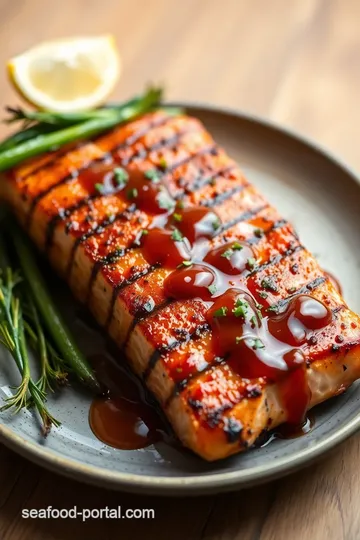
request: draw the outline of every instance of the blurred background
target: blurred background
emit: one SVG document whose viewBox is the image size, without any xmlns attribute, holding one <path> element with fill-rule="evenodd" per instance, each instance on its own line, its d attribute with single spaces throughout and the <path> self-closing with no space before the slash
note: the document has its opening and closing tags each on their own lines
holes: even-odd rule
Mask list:
<svg viewBox="0 0 360 540">
<path fill-rule="evenodd" d="M 141 90 L 148 81 L 160 82 L 166 86 L 168 98 L 172 100 L 193 100 L 231 107 L 267 117 L 294 128 L 331 148 L 355 166 L 360 166 L 357 148 L 359 133 L 360 109 L 357 105 L 360 93 L 360 0 L 61 0 L 0 0 L 1 26 L 0 43 L 0 62 L 3 67 L 7 59 L 41 40 L 80 34 L 114 33 L 116 37 L 123 61 L 123 73 L 114 98 L 123 98 Z M 0 69 L 1 103 L 14 103 L 15 97 L 6 81 L 5 69 Z"/>
</svg>

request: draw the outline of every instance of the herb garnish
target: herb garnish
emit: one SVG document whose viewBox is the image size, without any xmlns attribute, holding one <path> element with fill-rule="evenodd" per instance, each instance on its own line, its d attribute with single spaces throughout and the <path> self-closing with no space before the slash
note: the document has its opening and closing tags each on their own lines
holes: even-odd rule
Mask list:
<svg viewBox="0 0 360 540">
<path fill-rule="evenodd" d="M 127 182 L 129 178 L 129 176 L 128 172 L 124 169 L 120 167 L 118 167 L 114 169 L 114 178 L 117 185 L 121 187 L 122 186 L 124 186 Z"/>
<path fill-rule="evenodd" d="M 104 185 L 100 183 L 96 183 L 94 187 L 95 187 L 96 191 L 98 191 L 98 193 L 103 194 L 105 193 L 105 189 Z"/>
<path fill-rule="evenodd" d="M 252 257 L 248 258 L 247 262 L 247 266 L 249 270 L 253 270 L 255 268 L 256 264 L 256 259 Z"/>
<path fill-rule="evenodd" d="M 221 227 L 221 223 L 220 218 L 216 217 L 217 218 L 213 221 L 212 226 L 214 231 L 216 231 Z"/>
<path fill-rule="evenodd" d="M 257 338 L 256 337 L 253 341 L 252 347 L 254 350 L 261 349 L 265 348 L 265 346 L 261 339 Z"/>
<path fill-rule="evenodd" d="M 183 236 L 179 230 L 178 229 L 174 229 L 172 233 L 172 239 L 176 242 L 184 241 L 183 240 Z"/>
<path fill-rule="evenodd" d="M 249 303 L 247 301 L 243 300 L 240 298 L 238 298 L 235 303 L 235 305 L 232 311 L 236 317 L 241 317 L 245 318 L 249 307 Z"/>
<path fill-rule="evenodd" d="M 215 294 L 217 290 L 217 286 L 216 283 L 214 283 L 209 286 L 208 285 L 208 289 L 211 294 L 211 295 Z"/>
<path fill-rule="evenodd" d="M 157 197 L 157 201 L 160 209 L 171 210 L 174 206 L 175 202 L 168 193 L 164 190 L 160 191 Z"/>
<path fill-rule="evenodd" d="M 128 190 L 127 195 L 128 199 L 132 199 L 137 198 L 138 194 L 138 190 L 135 188 L 133 188 Z"/>
<path fill-rule="evenodd" d="M 223 257 L 229 260 L 232 256 L 234 252 L 233 249 L 230 248 L 228 249 L 221 254 L 221 257 Z"/>
<path fill-rule="evenodd" d="M 223 317 L 225 317 L 227 315 L 228 309 L 226 306 L 222 306 L 224 307 L 221 307 L 214 312 L 213 316 L 218 318 Z"/>
<path fill-rule="evenodd" d="M 161 174 L 158 170 L 154 169 L 150 169 L 144 172 L 144 176 L 152 182 L 154 183 L 158 183 L 160 182 Z"/>
</svg>

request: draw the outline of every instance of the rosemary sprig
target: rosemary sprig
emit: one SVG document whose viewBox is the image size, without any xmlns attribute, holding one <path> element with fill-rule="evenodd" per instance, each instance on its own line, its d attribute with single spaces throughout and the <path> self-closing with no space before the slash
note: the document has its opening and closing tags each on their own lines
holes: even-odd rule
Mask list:
<svg viewBox="0 0 360 540">
<path fill-rule="evenodd" d="M 36 263 L 31 245 L 17 224 L 12 221 L 8 221 L 11 223 L 12 239 L 15 250 L 19 260 L 26 284 L 34 304 L 44 326 L 51 337 L 57 349 L 60 353 L 65 365 L 70 367 L 73 372 L 79 380 L 90 388 L 95 391 L 99 391 L 99 385 L 94 373 L 86 359 L 78 347 L 72 335 L 55 304 L 49 292 L 44 279 Z"/>
<path fill-rule="evenodd" d="M 33 348 L 38 354 L 40 359 L 41 373 L 40 377 L 37 383 L 38 388 L 44 392 L 48 390 L 54 392 L 54 383 L 58 385 L 64 385 L 67 381 L 67 373 L 61 365 L 59 357 L 56 354 L 55 350 L 50 351 L 50 346 L 45 336 L 37 309 L 30 295 L 27 299 L 29 315 L 29 322 L 24 321 L 24 326 L 25 332 L 30 338 L 30 342 Z M 33 322 L 35 330 L 31 327 L 30 320 Z M 51 359 L 55 360 L 56 364 L 52 365 Z"/>
<path fill-rule="evenodd" d="M 44 434 L 48 433 L 52 425 L 59 426 L 60 424 L 49 412 L 45 405 L 46 394 L 43 389 L 38 386 L 31 377 L 30 368 L 24 329 L 23 315 L 21 308 L 19 296 L 15 295 L 15 289 L 19 284 L 21 280 L 18 274 L 7 268 L 0 279 L 0 342 L 8 349 L 15 361 L 21 375 L 21 382 L 14 395 L 6 399 L 6 403 L 0 410 L 6 410 L 10 408 L 15 408 L 15 412 L 19 412 L 24 407 L 34 404 L 42 420 Z"/>
</svg>

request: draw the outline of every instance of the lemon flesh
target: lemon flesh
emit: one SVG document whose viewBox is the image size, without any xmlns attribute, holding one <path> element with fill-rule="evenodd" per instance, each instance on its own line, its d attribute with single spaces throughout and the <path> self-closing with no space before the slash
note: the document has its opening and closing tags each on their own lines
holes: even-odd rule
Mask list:
<svg viewBox="0 0 360 540">
<path fill-rule="evenodd" d="M 12 59 L 8 63 L 8 70 L 10 79 L 17 90 L 27 101 L 42 109 L 63 112 L 68 112 L 84 110 L 99 106 L 106 100 L 114 88 L 120 74 L 120 60 L 112 35 L 86 38 L 72 38 L 43 43 Z"/>
</svg>

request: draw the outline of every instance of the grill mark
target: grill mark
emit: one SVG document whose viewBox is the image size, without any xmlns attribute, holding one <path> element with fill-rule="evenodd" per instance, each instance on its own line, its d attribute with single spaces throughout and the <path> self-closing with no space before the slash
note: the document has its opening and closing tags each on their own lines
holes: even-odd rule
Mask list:
<svg viewBox="0 0 360 540">
<path fill-rule="evenodd" d="M 150 122 L 144 129 L 133 134 L 123 142 L 118 144 L 109 151 L 106 152 L 100 157 L 90 160 L 87 165 L 72 171 L 60 180 L 43 191 L 33 198 L 27 218 L 27 226 L 30 226 L 33 214 L 36 207 L 40 200 L 48 195 L 52 191 L 58 187 L 65 184 L 78 177 L 80 173 L 90 168 L 97 163 L 103 163 L 112 158 L 114 153 L 123 148 L 130 147 L 138 140 L 156 127 L 161 127 L 174 118 L 172 117 L 166 117 L 157 122 Z M 123 164 L 127 164 L 139 155 L 135 154 L 127 160 L 123 160 Z M 149 147 L 149 151 L 156 149 L 155 143 L 152 147 Z M 157 144 L 165 142 L 160 140 Z M 68 152 L 64 152 L 65 155 Z M 53 227 L 55 228 L 56 223 Z"/>
<path fill-rule="evenodd" d="M 271 307 L 273 312 L 275 307 L 277 311 L 286 306 L 290 301 L 293 296 L 297 294 L 302 294 L 309 291 L 313 291 L 315 289 L 327 280 L 324 276 L 319 277 L 300 288 L 300 289 L 291 295 L 281 300 L 276 304 Z M 216 358 L 214 358 L 214 361 L 209 364 L 202 373 L 204 373 L 214 365 Z M 146 369 L 150 374 L 152 368 L 148 365 Z M 201 325 L 194 331 L 195 335 Z"/>
<path fill-rule="evenodd" d="M 102 233 L 108 226 L 122 219 L 129 219 L 128 215 L 134 213 L 136 209 L 136 204 L 130 205 L 124 210 L 107 218 L 101 222 L 93 229 L 83 234 L 76 239 L 72 247 L 66 271 L 66 278 L 69 279 L 71 274 L 73 264 L 76 252 L 79 245 L 91 237 L 95 236 Z"/>
<path fill-rule="evenodd" d="M 56 215 L 51 218 L 47 225 L 45 237 L 45 253 L 48 252 L 52 245 L 54 232 L 56 227 L 59 222 L 69 218 L 73 212 L 80 209 L 85 206 L 91 201 L 101 197 L 103 194 L 97 192 L 87 196 L 63 211 L 61 211 Z M 143 160 L 148 154 L 148 153 L 162 147 L 170 146 L 172 142 L 177 142 L 184 135 L 193 132 L 192 130 L 185 130 L 180 132 L 171 138 L 159 141 L 153 145 L 144 150 Z M 187 162 L 188 158 L 186 158 L 165 171 L 162 177 L 164 177 L 178 167 L 181 166 Z M 128 159 L 121 162 L 118 166 L 126 166 L 132 161 L 139 157 L 139 154 L 135 154 Z M 210 153 L 215 145 L 211 145 L 211 147 L 205 147 Z M 118 189 L 113 189 L 115 194 L 123 188 L 120 185 Z M 202 154 L 200 152 L 188 157 L 195 157 Z M 81 172 L 86 169 L 81 169 L 77 172 Z M 30 209 L 30 213 L 34 211 Z M 194 133 L 198 131 L 195 129 Z M 113 150 L 114 153 L 117 150 Z"/>
<path fill-rule="evenodd" d="M 195 332 L 184 332 L 184 337 L 180 340 L 175 340 L 169 345 L 165 345 L 159 348 L 155 349 L 150 358 L 147 366 L 143 373 L 142 377 L 144 381 L 148 378 L 150 374 L 155 367 L 156 364 L 163 354 L 165 354 L 174 350 L 183 343 L 187 343 L 192 340 L 196 339 L 206 331 L 209 331 L 210 327 L 206 322 L 196 328 Z"/>
<path fill-rule="evenodd" d="M 142 277 L 146 276 L 161 266 L 158 264 L 154 264 L 143 270 L 136 273 L 129 279 L 125 280 L 113 288 L 112 295 L 110 303 L 109 310 L 104 327 L 106 331 L 109 327 L 112 319 L 113 313 L 114 308 L 117 297 L 120 291 L 124 288 L 130 285 Z"/>
<path fill-rule="evenodd" d="M 88 139 L 83 141 L 79 141 L 77 145 L 71 148 L 67 147 L 62 151 L 58 153 L 51 159 L 45 163 L 39 166 L 32 170 L 23 177 L 20 181 L 25 181 L 31 176 L 52 167 L 58 159 L 60 159 L 66 155 L 69 151 L 78 150 L 85 146 L 89 143 Z"/>
<path fill-rule="evenodd" d="M 266 236 L 273 231 L 283 227 L 289 224 L 288 220 L 283 219 L 279 219 L 279 220 L 273 223 L 271 227 L 265 231 L 264 230 L 264 235 L 261 236 L 255 236 L 251 238 L 250 237 L 247 241 L 250 245 L 254 245 L 258 243 L 261 239 L 264 236 Z M 294 232 L 294 237 L 297 238 L 297 236 Z"/>
<path fill-rule="evenodd" d="M 241 214 L 235 218 L 229 221 L 224 224 L 218 229 L 217 234 L 218 235 L 224 232 L 235 225 L 243 221 L 247 221 L 251 218 L 255 217 L 259 212 L 265 209 L 270 206 L 268 202 L 266 204 L 256 208 L 252 210 L 249 210 Z"/>
<path fill-rule="evenodd" d="M 191 188 L 183 185 L 185 194 L 190 195 L 200 190 L 218 179 L 222 177 L 233 170 L 237 170 L 237 165 L 231 165 L 229 166 L 220 168 L 214 171 L 208 176 L 200 176 L 194 180 Z M 175 200 L 179 200 L 183 196 L 183 192 L 179 194 L 174 196 Z"/>
<path fill-rule="evenodd" d="M 76 239 L 71 251 L 66 273 L 68 280 L 71 273 L 72 267 L 75 256 L 76 251 L 80 244 L 86 240 L 104 231 L 105 228 L 117 221 L 125 214 L 127 210 L 124 211 L 111 217 L 104 220 L 94 229 L 84 234 Z M 185 163 L 207 152 L 211 152 L 216 145 L 211 145 L 210 147 L 206 147 L 176 163 L 172 167 L 168 169 L 167 174 L 175 170 L 176 168 L 181 166 Z M 136 208 L 136 204 L 127 208 L 133 212 Z M 133 210 L 132 206 L 134 206 Z"/>
<path fill-rule="evenodd" d="M 179 395 L 186 389 L 190 382 L 195 381 L 203 375 L 212 370 L 217 366 L 222 366 L 226 364 L 226 358 L 214 357 L 211 362 L 206 365 L 201 371 L 198 371 L 183 379 L 174 384 L 174 386 L 170 394 L 165 403 L 165 408 L 169 405 L 173 399 Z"/>
<path fill-rule="evenodd" d="M 319 276 L 313 280 L 303 286 L 287 297 L 278 301 L 278 302 L 270 306 L 270 310 L 275 312 L 280 311 L 288 305 L 293 296 L 301 294 L 305 294 L 314 290 L 327 281 L 327 278 L 323 276 Z"/>
<path fill-rule="evenodd" d="M 116 300 L 119 291 L 116 286 L 113 291 L 110 307 L 105 328 L 109 326 L 111 321 Z M 89 283 L 89 287 L 87 295 L 87 299 L 90 296 L 92 287 L 98 273 L 103 265 L 102 261 L 98 261 L 99 265 L 95 271 L 93 270 Z M 258 213 L 262 208 L 258 209 L 241 214 L 236 220 L 236 223 L 239 223 L 240 221 L 248 219 L 248 214 L 252 215 Z M 137 324 L 136 320 L 137 316 L 136 313 L 132 322 L 131 329 L 127 337 L 127 341 L 134 330 Z M 151 273 L 156 269 L 160 267 L 158 264 L 152 268 L 150 267 L 148 272 L 143 275 L 147 275 Z M 220 229 L 215 236 L 221 233 L 228 228 L 226 223 L 225 225 L 226 229 Z M 120 289 L 124 288 L 131 283 L 122 283 Z M 144 315 L 138 322 L 146 319 L 148 315 Z M 131 247 L 125 248 L 127 252 Z M 143 276 L 140 274 L 139 278 Z M 136 279 L 131 282 L 132 284 Z M 150 316 L 153 313 L 149 313 Z"/>
<path fill-rule="evenodd" d="M 98 273 L 102 267 L 115 262 L 129 251 L 135 247 L 133 244 L 129 246 L 119 250 L 115 250 L 111 252 L 100 260 L 96 262 L 92 270 L 91 276 L 89 282 L 86 303 L 88 303 L 92 288 L 93 284 L 95 281 Z M 225 173 L 234 167 L 230 167 L 228 168 L 219 170 L 214 174 L 205 180 L 210 181 L 215 178 L 219 177 L 220 175 Z"/>
<path fill-rule="evenodd" d="M 171 393 L 167 399 L 165 403 L 165 407 L 167 407 L 173 399 L 182 393 L 187 387 L 189 383 L 199 378 L 211 370 L 217 365 L 222 365 L 226 364 L 226 357 L 224 358 L 214 357 L 204 368 L 204 369 L 193 374 L 186 378 L 174 384 L 174 387 Z M 344 309 L 346 309 L 346 305 L 342 304 L 332 309 L 332 313 L 336 315 Z M 311 282 L 312 289 L 310 290 L 314 290 L 314 284 L 315 280 Z M 304 289 L 311 284 L 308 284 L 301 289 Z M 324 278 L 324 283 L 328 279 Z M 288 301 L 292 298 L 288 298 L 286 300 Z M 249 397 L 248 395 L 243 397 Z"/>
<path fill-rule="evenodd" d="M 270 266 L 275 265 L 283 260 L 285 260 L 288 256 L 292 255 L 297 252 L 305 249 L 306 248 L 302 245 L 296 245 L 298 246 L 291 247 L 286 250 L 283 252 L 276 255 L 261 265 L 255 268 L 247 277 L 247 278 L 251 277 L 255 275 L 259 272 L 269 267 Z"/>
<path fill-rule="evenodd" d="M 237 186 L 208 200 L 202 201 L 200 201 L 200 205 L 208 208 L 212 208 L 226 201 L 232 197 L 234 195 L 241 192 L 245 189 L 251 184 L 247 183 L 239 186 Z"/>
<path fill-rule="evenodd" d="M 108 155 L 109 158 L 112 152 L 118 150 L 123 146 L 130 145 L 134 144 L 138 139 L 147 134 L 147 132 L 155 127 L 159 127 L 168 122 L 169 120 L 175 117 L 169 116 L 170 117 L 161 118 L 154 121 L 151 121 L 141 129 L 135 132 L 131 135 L 122 143 L 117 144 L 112 150 L 106 152 L 104 155 Z M 51 160 L 31 171 L 25 176 L 24 176 L 22 180 L 26 180 L 30 176 L 38 173 L 52 167 L 57 160 L 62 158 L 69 152 L 69 148 L 65 148 L 62 152 L 55 155 L 52 160 Z M 80 141 L 72 150 L 76 150 L 81 148 L 89 144 L 89 140 Z M 94 142 L 95 143 L 102 137 L 97 137 Z"/>
<path fill-rule="evenodd" d="M 105 328 L 108 328 L 109 324 L 110 324 L 116 300 L 119 291 L 116 286 L 114 288 L 112 298 Z M 90 278 L 88 291 L 87 294 L 88 299 L 91 293 L 90 284 L 92 289 L 92 287 L 98 273 L 103 265 L 103 261 L 97 261 L 98 266 L 95 271 L 94 267 Z M 253 211 L 249 211 L 242 214 L 236 218 L 236 223 L 248 219 L 248 215 L 252 216 L 253 215 L 259 212 L 262 208 Z M 74 245 L 70 258 L 71 264 L 68 269 L 68 276 L 71 272 L 71 269 L 75 254 L 77 248 L 81 241 Z M 225 223 L 225 228 L 220 228 L 215 236 L 221 233 L 229 227 Z M 159 268 L 159 264 L 154 267 L 145 274 L 149 274 L 157 268 Z M 121 289 L 131 283 L 121 283 Z M 91 237 L 92 236 L 91 232 L 88 233 Z M 136 325 L 135 324 L 132 330 L 134 330 Z M 130 247 L 124 249 L 131 249 L 131 245 Z M 231 223 L 235 220 L 233 220 L 228 223 Z M 140 274 L 139 278 L 143 276 Z M 144 319 L 147 317 L 145 315 Z M 79 241 L 79 238 L 76 240 Z"/>
<path fill-rule="evenodd" d="M 123 346 L 125 349 L 129 339 L 132 332 L 139 323 L 151 316 L 155 314 L 159 311 L 171 304 L 173 302 L 169 299 L 166 299 L 165 301 L 160 304 L 156 305 L 152 311 L 144 313 L 143 310 L 143 306 L 137 311 L 129 328 L 128 334 Z"/>
</svg>

